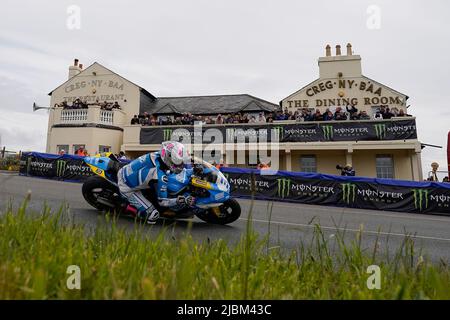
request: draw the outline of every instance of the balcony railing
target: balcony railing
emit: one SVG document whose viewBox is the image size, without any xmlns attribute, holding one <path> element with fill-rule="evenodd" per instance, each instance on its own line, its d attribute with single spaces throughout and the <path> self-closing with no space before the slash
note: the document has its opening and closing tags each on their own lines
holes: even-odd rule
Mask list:
<svg viewBox="0 0 450 320">
<path fill-rule="evenodd" d="M 113 125 L 114 121 L 114 112 L 112 111 L 104 110 L 100 110 L 100 123 L 109 125 Z"/>
<path fill-rule="evenodd" d="M 122 127 L 125 123 L 125 113 L 121 110 L 117 109 L 111 110 L 103 110 L 98 106 L 94 105 L 89 107 L 85 109 L 68 109 L 56 108 L 51 110 L 52 114 L 50 118 L 52 125 L 61 126 L 69 126 L 89 124 L 107 125 L 109 126 Z"/>
<path fill-rule="evenodd" d="M 62 110 L 60 120 L 61 118 L 61 123 L 67 124 L 72 123 L 83 123 L 87 121 L 88 117 L 88 109 L 72 109 L 70 110 Z"/>
</svg>

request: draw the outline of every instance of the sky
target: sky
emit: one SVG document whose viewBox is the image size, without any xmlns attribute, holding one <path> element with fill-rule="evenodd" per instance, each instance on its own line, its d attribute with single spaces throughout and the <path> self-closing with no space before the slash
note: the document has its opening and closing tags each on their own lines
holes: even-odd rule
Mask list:
<svg viewBox="0 0 450 320">
<path fill-rule="evenodd" d="M 86 66 L 96 61 L 143 87 L 156 96 L 173 96 L 248 93 L 276 103 L 318 77 L 317 57 L 324 55 L 325 44 L 331 45 L 352 43 L 354 52 L 362 57 L 363 74 L 408 95 L 410 107 L 407 111 L 417 117 L 418 134 L 420 142 L 444 146 L 440 149 L 427 147 L 422 152 L 423 171 L 426 176 L 433 160 L 439 162 L 442 170 L 446 168 L 446 142 L 449 129 L 450 111 L 448 104 L 450 100 L 450 29 L 448 19 L 450 2 L 445 0 L 414 1 L 410 0 L 382 1 L 347 0 L 335 1 L 314 1 L 216 0 L 116 1 L 112 0 L 80 1 L 48 1 L 2 0 L 2 18 L 0 22 L 0 145 L 12 150 L 45 150 L 48 116 L 45 109 L 32 113 L 33 102 L 46 107 L 50 101 L 48 93 L 67 79 L 68 67 L 76 57 Z"/>
</svg>

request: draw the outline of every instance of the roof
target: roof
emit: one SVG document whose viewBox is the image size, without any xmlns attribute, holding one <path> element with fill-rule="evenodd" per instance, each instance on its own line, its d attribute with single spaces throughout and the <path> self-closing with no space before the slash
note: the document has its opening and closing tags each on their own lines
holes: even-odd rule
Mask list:
<svg viewBox="0 0 450 320">
<path fill-rule="evenodd" d="M 129 80 L 120 75 L 99 63 L 98 62 L 94 62 L 75 76 L 75 77 L 80 75 L 84 73 L 93 66 L 95 65 L 99 65 L 101 67 L 123 79 L 136 86 L 140 89 L 139 90 L 149 97 L 153 99 L 157 98 L 140 86 Z M 51 96 L 54 91 L 63 86 L 67 83 L 73 79 L 73 77 L 67 80 L 57 87 L 47 94 Z"/>
<path fill-rule="evenodd" d="M 278 105 L 256 97 L 246 94 L 237 94 L 233 95 L 222 95 L 200 96 L 170 97 L 158 97 L 153 103 L 143 106 L 141 112 L 146 112 L 160 114 L 182 113 L 203 114 L 233 113 L 241 111 L 249 112 L 254 111 L 266 111 L 270 112 L 279 109 Z"/>
</svg>

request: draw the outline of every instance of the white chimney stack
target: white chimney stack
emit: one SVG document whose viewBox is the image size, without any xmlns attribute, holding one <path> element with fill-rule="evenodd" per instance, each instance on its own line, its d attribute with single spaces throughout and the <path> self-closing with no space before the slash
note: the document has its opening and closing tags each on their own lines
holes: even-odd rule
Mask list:
<svg viewBox="0 0 450 320">
<path fill-rule="evenodd" d="M 69 66 L 69 70 L 68 79 L 70 79 L 75 76 L 79 74 L 81 72 L 82 68 L 82 64 L 79 65 L 78 63 L 79 61 L 78 59 L 74 59 L 74 64 L 71 66 Z"/>
</svg>

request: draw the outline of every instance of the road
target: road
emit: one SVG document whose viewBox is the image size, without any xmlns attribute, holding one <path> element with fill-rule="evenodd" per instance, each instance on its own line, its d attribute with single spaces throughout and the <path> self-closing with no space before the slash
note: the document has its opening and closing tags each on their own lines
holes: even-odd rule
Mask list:
<svg viewBox="0 0 450 320">
<path fill-rule="evenodd" d="M 414 214 L 330 207 L 276 202 L 254 201 L 252 213 L 253 229 L 262 236 L 269 236 L 271 246 L 279 246 L 285 249 L 294 249 L 299 247 L 300 242 L 311 243 L 315 224 L 319 224 L 327 239 L 334 240 L 338 232 L 345 233 L 346 241 L 354 239 L 362 226 L 362 246 L 371 253 L 378 237 L 379 252 L 382 256 L 393 255 L 405 239 L 405 234 L 411 235 L 414 239 L 416 250 L 422 250 L 422 254 L 435 262 L 442 260 L 450 262 L 450 217 L 446 216 Z M 80 184 L 19 176 L 13 173 L 0 172 L 0 211 L 4 209 L 11 200 L 15 207 L 22 202 L 27 193 L 31 192 L 30 210 L 41 210 L 45 203 L 55 210 L 64 205 L 69 207 L 73 221 L 94 227 L 103 221 L 100 215 L 83 200 Z M 245 232 L 248 220 L 248 216 L 252 202 L 248 200 L 239 200 L 243 210 L 241 218 L 233 224 L 225 226 L 209 225 L 196 218 L 193 221 L 190 232 L 194 238 L 200 240 L 222 238 L 232 243 L 240 238 Z M 172 233 L 176 236 L 188 231 L 188 222 L 178 221 L 173 225 Z M 121 227 L 133 229 L 133 221 L 123 217 L 118 223 Z M 149 233 L 157 233 L 162 227 L 163 221 L 147 229 Z"/>
</svg>

